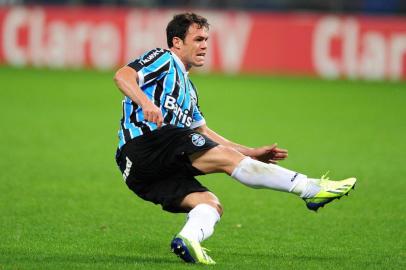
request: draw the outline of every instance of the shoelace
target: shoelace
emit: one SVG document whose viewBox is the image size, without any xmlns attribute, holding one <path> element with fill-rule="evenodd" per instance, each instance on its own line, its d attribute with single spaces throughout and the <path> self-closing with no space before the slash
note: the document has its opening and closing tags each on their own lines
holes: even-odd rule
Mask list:
<svg viewBox="0 0 406 270">
<path fill-rule="evenodd" d="M 326 175 L 328 175 L 330 171 L 327 171 L 326 173 L 321 176 L 321 180 L 329 180 L 330 178 Z"/>
<path fill-rule="evenodd" d="M 206 260 L 211 260 L 209 261 L 213 260 L 211 258 L 206 252 L 210 252 L 210 250 L 206 248 L 202 247 L 201 247 L 203 255 L 204 256 Z"/>
</svg>

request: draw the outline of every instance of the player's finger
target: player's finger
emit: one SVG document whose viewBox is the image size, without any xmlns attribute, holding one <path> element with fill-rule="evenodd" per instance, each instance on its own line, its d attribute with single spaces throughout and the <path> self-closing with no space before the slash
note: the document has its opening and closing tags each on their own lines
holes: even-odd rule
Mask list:
<svg viewBox="0 0 406 270">
<path fill-rule="evenodd" d="M 150 114 L 149 112 L 147 120 L 150 122 L 154 123 L 154 116 L 151 112 Z"/>
<path fill-rule="evenodd" d="M 264 150 L 267 152 L 270 152 L 275 150 L 277 146 L 276 142 L 275 144 L 273 144 L 269 146 L 264 146 Z"/>
<path fill-rule="evenodd" d="M 289 155 L 286 153 L 275 153 L 274 157 L 281 158 L 285 158 Z"/>
<path fill-rule="evenodd" d="M 163 118 L 160 116 L 159 116 L 157 121 L 157 125 L 159 129 L 161 127 L 163 122 Z"/>
<path fill-rule="evenodd" d="M 153 112 L 150 112 L 149 115 L 149 121 L 151 122 L 155 122 L 155 118 Z"/>
<path fill-rule="evenodd" d="M 286 156 L 282 156 L 284 157 L 274 157 L 275 160 L 284 160 L 288 157 Z"/>
<path fill-rule="evenodd" d="M 156 116 L 155 117 L 155 113 L 156 112 L 152 111 L 151 110 L 150 115 L 151 122 L 155 122 Z"/>
<path fill-rule="evenodd" d="M 158 115 L 155 113 L 154 115 L 153 122 L 157 124 L 158 126 L 159 119 L 159 115 Z"/>
<path fill-rule="evenodd" d="M 144 118 L 148 121 L 150 121 L 151 120 L 149 111 L 145 111 L 144 114 Z"/>
<path fill-rule="evenodd" d="M 273 157 L 273 160 L 282 160 L 286 159 L 286 157 Z"/>
<path fill-rule="evenodd" d="M 279 148 L 275 148 L 274 150 L 275 152 L 284 153 L 288 153 L 288 150 L 286 149 Z"/>
</svg>

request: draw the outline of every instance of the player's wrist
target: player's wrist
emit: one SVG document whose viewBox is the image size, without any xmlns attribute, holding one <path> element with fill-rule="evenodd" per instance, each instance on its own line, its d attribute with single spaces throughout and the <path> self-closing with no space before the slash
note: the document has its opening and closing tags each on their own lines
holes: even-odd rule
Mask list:
<svg viewBox="0 0 406 270">
<path fill-rule="evenodd" d="M 139 104 L 143 109 L 150 106 L 155 105 L 145 96 L 139 99 Z"/>
<path fill-rule="evenodd" d="M 245 155 L 251 157 L 255 156 L 255 149 L 250 147 L 241 147 L 239 150 L 238 148 L 239 152 L 240 152 Z"/>
</svg>

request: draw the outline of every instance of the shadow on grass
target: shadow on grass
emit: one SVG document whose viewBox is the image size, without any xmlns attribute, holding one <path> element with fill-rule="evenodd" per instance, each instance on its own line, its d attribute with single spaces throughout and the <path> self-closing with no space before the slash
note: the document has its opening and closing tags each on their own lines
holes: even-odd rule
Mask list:
<svg viewBox="0 0 406 270">
<path fill-rule="evenodd" d="M 21 254 L 10 252 L 9 256 L 9 263 L 38 264 L 47 264 L 45 265 L 60 264 L 74 265 L 76 264 L 80 265 L 87 264 L 97 265 L 99 264 L 112 266 L 115 265 L 134 265 L 152 264 L 150 263 L 159 264 L 176 264 L 180 262 L 164 257 L 139 255 L 107 255 L 99 254 L 101 255 L 83 254 L 68 254 L 64 255 L 60 254 Z"/>
</svg>

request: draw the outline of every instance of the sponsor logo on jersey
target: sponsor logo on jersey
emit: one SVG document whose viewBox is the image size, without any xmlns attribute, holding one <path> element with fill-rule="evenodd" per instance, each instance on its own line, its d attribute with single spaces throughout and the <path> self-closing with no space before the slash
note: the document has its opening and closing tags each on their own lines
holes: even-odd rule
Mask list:
<svg viewBox="0 0 406 270">
<path fill-rule="evenodd" d="M 144 58 L 139 60 L 139 63 L 143 65 L 147 64 L 148 63 L 152 60 L 159 55 L 164 52 L 164 49 L 157 49 L 153 51 Z"/>
<path fill-rule="evenodd" d="M 192 118 L 189 114 L 191 113 L 188 109 L 182 110 L 182 109 L 175 100 L 177 99 L 169 95 L 167 95 L 165 99 L 164 105 L 164 109 L 165 108 L 173 112 L 173 113 L 181 124 L 185 125 L 186 127 L 190 127 L 192 122 Z"/>
<path fill-rule="evenodd" d="M 194 145 L 200 147 L 204 145 L 205 143 L 205 138 L 201 135 L 196 133 L 192 133 L 194 134 L 191 134 L 191 140 Z"/>
</svg>

